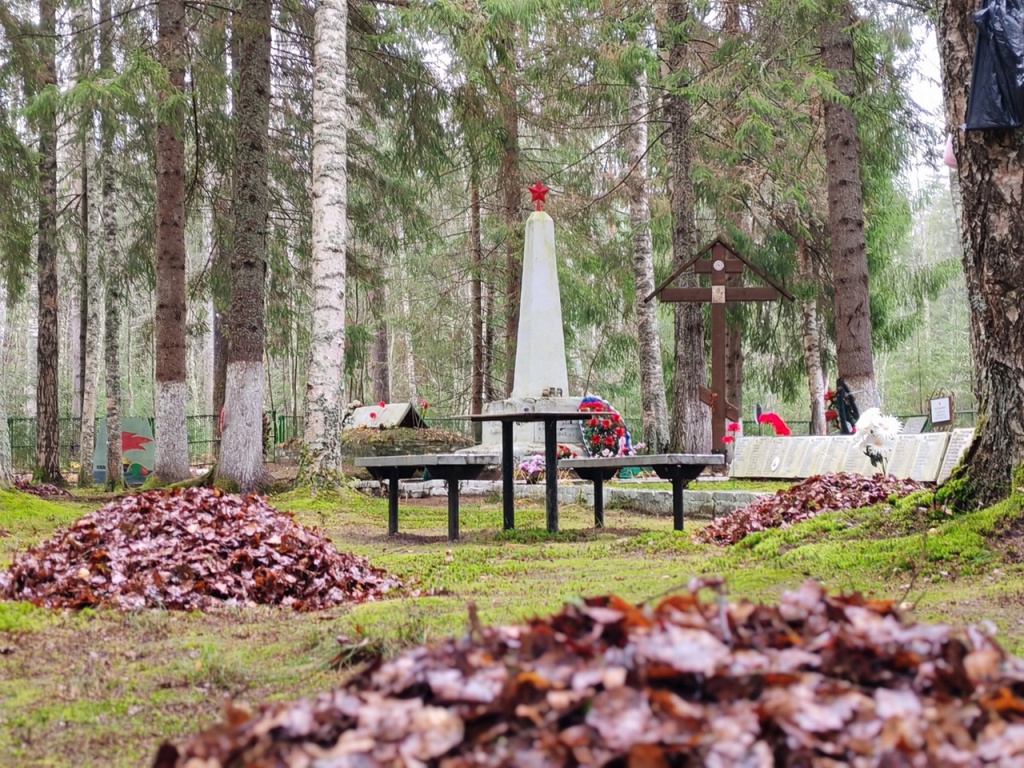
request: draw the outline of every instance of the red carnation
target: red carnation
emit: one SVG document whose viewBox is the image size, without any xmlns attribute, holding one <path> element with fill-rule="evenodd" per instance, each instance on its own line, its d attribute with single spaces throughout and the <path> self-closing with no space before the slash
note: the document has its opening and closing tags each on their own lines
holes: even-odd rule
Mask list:
<svg viewBox="0 0 1024 768">
<path fill-rule="evenodd" d="M 734 438 L 733 435 L 726 435 L 722 437 L 722 442 L 727 444 L 730 443 L 734 442 Z"/>
<path fill-rule="evenodd" d="M 606 429 L 611 427 L 611 421 L 607 419 L 602 419 L 601 422 L 601 427 Z"/>
<path fill-rule="evenodd" d="M 830 409 L 825 412 L 825 416 L 826 420 L 831 421 L 837 419 L 838 415 L 836 411 Z"/>
<path fill-rule="evenodd" d="M 823 399 L 827 402 L 835 397 L 835 392 L 831 390 L 828 390 L 824 395 Z"/>
<path fill-rule="evenodd" d="M 732 432 L 736 432 L 741 430 L 741 425 L 737 422 L 734 421 L 727 424 L 727 431 Z"/>
<path fill-rule="evenodd" d="M 612 417 L 612 421 L 616 423 L 618 423 L 622 420 L 618 414 L 614 414 Z"/>
<path fill-rule="evenodd" d="M 599 435 L 595 434 L 590 437 L 591 442 L 596 444 L 600 443 L 601 439 Z"/>
<path fill-rule="evenodd" d="M 376 412 L 371 411 L 369 415 L 369 416 L 371 419 L 375 419 L 377 415 Z"/>
<path fill-rule="evenodd" d="M 611 436 L 606 436 L 604 439 L 604 444 L 610 446 L 614 446 L 615 442 L 614 438 Z"/>
<path fill-rule="evenodd" d="M 620 437 L 624 435 L 626 431 L 624 427 L 620 426 L 615 428 L 614 432 L 616 436 Z"/>
<path fill-rule="evenodd" d="M 379 407 L 384 408 L 386 407 L 386 402 L 382 400 L 378 402 Z"/>
<path fill-rule="evenodd" d="M 596 427 L 598 424 L 598 419 L 595 417 L 591 417 L 588 422 L 589 425 L 592 426 Z"/>
</svg>

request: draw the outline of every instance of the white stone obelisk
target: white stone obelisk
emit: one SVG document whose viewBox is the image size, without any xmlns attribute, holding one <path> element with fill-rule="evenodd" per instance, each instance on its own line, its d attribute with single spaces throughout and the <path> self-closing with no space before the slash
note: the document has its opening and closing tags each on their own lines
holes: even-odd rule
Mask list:
<svg viewBox="0 0 1024 768">
<path fill-rule="evenodd" d="M 538 210 L 531 214 L 526 224 L 519 322 L 513 384 L 511 398 L 563 397 L 569 391 L 555 246 L 554 222 L 546 212 Z"/>
</svg>

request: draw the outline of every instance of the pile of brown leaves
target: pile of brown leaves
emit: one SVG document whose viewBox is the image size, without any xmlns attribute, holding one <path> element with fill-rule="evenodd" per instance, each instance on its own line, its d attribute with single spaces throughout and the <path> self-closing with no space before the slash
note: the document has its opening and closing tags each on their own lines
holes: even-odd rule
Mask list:
<svg viewBox="0 0 1024 768">
<path fill-rule="evenodd" d="M 693 538 L 698 541 L 723 545 L 736 543 L 751 532 L 780 527 L 811 518 L 824 511 L 861 508 L 885 501 L 890 495 L 903 496 L 925 487 L 913 480 L 901 479 L 879 473 L 869 477 L 853 473 L 840 472 L 813 476 L 787 489 L 777 491 L 774 495 L 761 498 L 729 514 L 694 532 Z"/>
<path fill-rule="evenodd" d="M 594 598 L 523 626 L 477 629 L 463 638 L 409 651 L 339 688 L 312 699 L 266 705 L 253 717 L 229 706 L 224 722 L 179 746 L 162 745 L 154 766 L 328 766 L 370 768 L 377 766 L 651 766 L 686 765 L 768 767 L 775 765 L 936 766 L 1020 765 L 1024 751 L 1024 661 L 1007 655 L 984 632 L 904 622 L 889 602 L 828 595 L 810 581 L 772 606 L 697 600 L 696 590 L 667 598 L 655 607 L 635 606 L 615 597 Z"/>
<path fill-rule="evenodd" d="M 295 522 L 291 515 L 274 509 L 259 497 L 228 495 L 206 487 L 171 491 L 154 491 L 125 496 L 86 516 L 15 558 L 5 573 L 0 573 L 0 598 L 21 599 L 49 607 L 110 606 L 126 610 L 147 606 L 188 610 L 224 605 L 281 604 L 300 610 L 315 610 L 335 605 L 377 599 L 400 583 L 362 558 L 337 551 L 327 539 Z"/>
<path fill-rule="evenodd" d="M 32 494 L 42 498 L 55 497 L 72 497 L 71 492 L 52 484 L 43 483 L 35 484 L 25 479 L 18 479 L 13 482 L 13 487 L 20 492 Z"/>
</svg>

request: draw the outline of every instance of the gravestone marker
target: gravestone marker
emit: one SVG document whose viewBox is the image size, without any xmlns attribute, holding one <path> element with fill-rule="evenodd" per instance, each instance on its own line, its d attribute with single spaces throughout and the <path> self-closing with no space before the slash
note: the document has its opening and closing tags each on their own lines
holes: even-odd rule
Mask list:
<svg viewBox="0 0 1024 768">
<path fill-rule="evenodd" d="M 946 452 L 940 467 L 937 482 L 941 484 L 948 480 L 954 468 L 973 442 L 975 432 L 973 428 L 953 429 L 950 434 Z"/>
<path fill-rule="evenodd" d="M 847 453 L 853 448 L 854 442 L 849 436 L 835 436 L 829 438 L 829 443 L 825 451 L 825 455 L 822 464 L 822 473 L 844 471 Z"/>
<path fill-rule="evenodd" d="M 803 478 L 807 476 L 803 472 L 804 461 L 809 445 L 810 438 L 802 436 L 784 438 L 789 446 L 779 470 L 778 476 L 784 478 Z"/>
<path fill-rule="evenodd" d="M 901 434 L 921 434 L 923 431 L 928 419 L 924 416 L 915 416 L 907 419 L 901 431 Z"/>
<path fill-rule="evenodd" d="M 949 433 L 930 433 L 921 435 L 901 434 L 897 438 L 892 458 L 887 467 L 890 474 L 900 478 L 908 478 L 921 482 L 935 482 L 941 466 L 949 438 Z"/>
<path fill-rule="evenodd" d="M 826 436 L 815 436 L 806 438 L 808 445 L 800 471 L 803 478 L 821 474 L 826 471 L 825 466 L 826 451 L 831 439 Z"/>
</svg>

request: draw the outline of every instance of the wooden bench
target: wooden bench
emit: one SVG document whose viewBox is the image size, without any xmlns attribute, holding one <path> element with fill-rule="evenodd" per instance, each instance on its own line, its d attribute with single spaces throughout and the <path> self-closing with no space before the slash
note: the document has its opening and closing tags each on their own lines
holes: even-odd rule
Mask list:
<svg viewBox="0 0 1024 768">
<path fill-rule="evenodd" d="M 594 496 L 595 527 L 604 527 L 603 484 L 624 468 L 637 467 L 651 467 L 659 477 L 670 481 L 672 485 L 672 500 L 674 528 L 679 531 L 683 530 L 684 513 L 683 506 L 683 491 L 690 481 L 696 479 L 707 466 L 724 465 L 725 457 L 719 454 L 654 454 L 646 455 L 564 459 L 559 461 L 559 468 L 571 469 L 582 479 L 593 482 Z"/>
<path fill-rule="evenodd" d="M 388 534 L 393 535 L 398 533 L 398 480 L 411 478 L 418 470 L 428 469 L 431 476 L 448 482 L 448 540 L 455 541 L 459 536 L 459 481 L 474 479 L 480 475 L 486 466 L 498 464 L 501 458 L 496 454 L 439 454 L 360 457 L 355 460 L 356 465 L 368 468 L 373 477 L 388 481 Z"/>
</svg>

